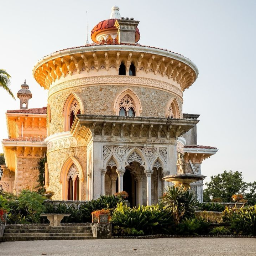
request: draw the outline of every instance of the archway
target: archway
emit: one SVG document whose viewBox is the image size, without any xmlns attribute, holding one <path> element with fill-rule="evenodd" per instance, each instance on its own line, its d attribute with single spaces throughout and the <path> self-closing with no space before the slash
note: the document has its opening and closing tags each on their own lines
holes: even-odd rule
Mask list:
<svg viewBox="0 0 256 256">
<path fill-rule="evenodd" d="M 130 204 L 131 207 L 141 205 L 143 204 L 142 200 L 143 200 L 142 186 L 142 182 L 144 175 L 145 177 L 144 171 L 144 167 L 139 163 L 135 161 L 129 163 L 129 165 L 125 167 L 125 172 L 123 178 L 123 190 L 127 192 L 128 194 L 128 200 Z"/>
</svg>

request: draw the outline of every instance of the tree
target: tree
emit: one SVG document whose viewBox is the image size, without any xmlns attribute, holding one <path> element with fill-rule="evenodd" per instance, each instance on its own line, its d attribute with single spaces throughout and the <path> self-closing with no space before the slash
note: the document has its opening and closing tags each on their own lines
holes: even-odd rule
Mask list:
<svg viewBox="0 0 256 256">
<path fill-rule="evenodd" d="M 243 181 L 242 173 L 237 171 L 233 172 L 234 171 L 225 171 L 221 174 L 215 175 L 216 176 L 211 176 L 211 181 L 208 183 L 206 183 L 207 188 L 204 191 L 204 201 L 212 201 L 209 199 L 214 198 L 219 198 L 224 202 L 231 202 L 232 200 L 232 195 L 237 194 L 243 194 L 244 196 L 245 191 L 247 188 L 247 183 Z"/>
<path fill-rule="evenodd" d="M 0 87 L 2 87 L 4 89 L 15 99 L 15 98 L 12 92 L 9 87 L 10 81 L 10 77 L 11 77 L 5 70 L 1 69 L 0 70 Z"/>
<path fill-rule="evenodd" d="M 4 154 L 2 153 L 0 153 L 0 165 L 5 165 L 5 161 Z"/>
</svg>

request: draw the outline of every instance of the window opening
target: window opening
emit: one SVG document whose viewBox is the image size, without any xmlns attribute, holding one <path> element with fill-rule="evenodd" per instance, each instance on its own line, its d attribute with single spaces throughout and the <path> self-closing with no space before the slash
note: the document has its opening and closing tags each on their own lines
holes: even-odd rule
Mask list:
<svg viewBox="0 0 256 256">
<path fill-rule="evenodd" d="M 119 68 L 119 75 L 126 75 L 126 67 L 123 62 L 122 62 Z"/>
<path fill-rule="evenodd" d="M 132 62 L 129 69 L 129 76 L 136 76 L 136 71 L 135 66 Z"/>
</svg>

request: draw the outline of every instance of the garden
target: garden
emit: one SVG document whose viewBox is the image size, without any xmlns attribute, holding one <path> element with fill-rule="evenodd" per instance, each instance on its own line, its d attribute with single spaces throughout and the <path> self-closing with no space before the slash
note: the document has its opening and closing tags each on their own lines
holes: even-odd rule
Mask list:
<svg viewBox="0 0 256 256">
<path fill-rule="evenodd" d="M 160 204 L 149 206 L 129 207 L 125 198 L 128 195 L 124 192 L 111 196 L 102 196 L 98 199 L 84 202 L 73 202 L 57 201 L 48 200 L 45 196 L 35 192 L 24 190 L 17 196 L 2 192 L 0 194 L 0 222 L 10 224 L 20 224 L 47 223 L 46 217 L 41 217 L 41 213 L 69 214 L 69 216 L 64 218 L 62 222 L 67 223 L 83 223 L 92 222 L 92 216 L 94 222 L 100 221 L 100 216 L 107 215 L 107 222 L 112 223 L 112 233 L 113 237 L 132 236 L 161 235 L 168 236 L 233 236 L 256 236 L 256 205 L 229 208 L 220 203 L 207 203 L 199 204 L 195 199 L 192 193 L 181 187 L 169 187 L 159 203 Z M 238 201 L 244 200 L 238 195 L 233 197 Z"/>
</svg>

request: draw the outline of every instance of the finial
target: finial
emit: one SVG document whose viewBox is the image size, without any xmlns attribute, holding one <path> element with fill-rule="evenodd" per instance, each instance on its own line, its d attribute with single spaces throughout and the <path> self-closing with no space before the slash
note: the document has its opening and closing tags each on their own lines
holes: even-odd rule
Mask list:
<svg viewBox="0 0 256 256">
<path fill-rule="evenodd" d="M 86 45 L 90 44 L 89 43 L 88 32 L 89 34 L 88 27 L 88 17 L 87 12 L 86 10 L 86 15 L 87 29 L 87 34 Z"/>
<path fill-rule="evenodd" d="M 24 81 L 24 84 L 26 84 L 26 78 Z"/>
<path fill-rule="evenodd" d="M 112 9 L 111 16 L 110 14 L 110 19 L 120 19 L 121 17 L 120 13 L 119 12 L 119 7 L 117 6 L 113 6 Z"/>
</svg>

